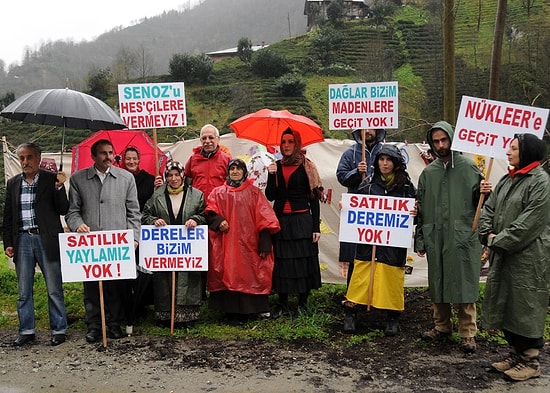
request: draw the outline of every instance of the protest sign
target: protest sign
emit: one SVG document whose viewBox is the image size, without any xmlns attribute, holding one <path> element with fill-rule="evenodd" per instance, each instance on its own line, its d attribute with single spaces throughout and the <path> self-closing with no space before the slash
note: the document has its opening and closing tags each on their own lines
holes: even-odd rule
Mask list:
<svg viewBox="0 0 550 393">
<path fill-rule="evenodd" d="M 136 272 L 133 230 L 113 230 L 82 233 L 63 233 L 59 235 L 62 277 L 64 282 L 94 281 L 128 279 L 136 278 Z"/>
<path fill-rule="evenodd" d="M 208 226 L 204 225 L 200 225 L 194 228 L 187 228 L 181 225 L 170 225 L 158 227 L 151 225 L 143 225 L 141 228 L 141 238 L 139 250 L 139 262 L 140 266 L 150 271 L 208 271 Z"/>
<path fill-rule="evenodd" d="M 345 193 L 342 196 L 342 207 L 340 219 L 339 241 L 343 242 L 368 244 L 408 248 L 411 246 L 414 218 L 409 213 L 414 209 L 415 198 L 402 198 L 372 195 L 351 194 Z"/>
<path fill-rule="evenodd" d="M 329 85 L 329 130 L 359 129 L 398 128 L 398 82 L 379 82 L 377 83 L 333 84 Z"/>
<path fill-rule="evenodd" d="M 507 159 L 506 153 L 515 133 L 531 133 L 542 139 L 549 113 L 549 109 L 539 108 L 477 98 L 463 95 L 452 144 L 453 150 L 482 155 L 500 159 Z"/>
<path fill-rule="evenodd" d="M 180 127 L 187 125 L 184 83 L 180 82 L 167 83 L 131 84 L 124 84 L 118 85 L 120 116 L 129 129 L 142 129 Z"/>
</svg>

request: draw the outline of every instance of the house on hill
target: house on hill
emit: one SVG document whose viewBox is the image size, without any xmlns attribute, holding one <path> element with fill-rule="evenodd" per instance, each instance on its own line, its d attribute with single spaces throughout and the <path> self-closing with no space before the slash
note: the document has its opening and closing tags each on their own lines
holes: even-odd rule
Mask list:
<svg viewBox="0 0 550 393">
<path fill-rule="evenodd" d="M 222 50 L 207 53 L 205 54 L 209 56 L 215 61 L 213 62 L 218 62 L 224 59 L 231 58 L 235 56 L 237 56 L 238 50 L 237 46 L 233 48 L 230 48 Z M 252 51 L 254 52 L 267 47 L 269 46 L 262 42 L 262 44 L 260 45 L 255 45 L 251 46 Z"/>
<path fill-rule="evenodd" d="M 307 30 L 309 31 L 317 25 L 318 21 L 327 19 L 327 8 L 331 2 L 331 0 L 305 0 L 304 13 L 307 18 Z M 374 0 L 344 0 L 345 17 L 351 19 L 357 19 L 368 18 L 373 14 L 370 8 Z"/>
</svg>

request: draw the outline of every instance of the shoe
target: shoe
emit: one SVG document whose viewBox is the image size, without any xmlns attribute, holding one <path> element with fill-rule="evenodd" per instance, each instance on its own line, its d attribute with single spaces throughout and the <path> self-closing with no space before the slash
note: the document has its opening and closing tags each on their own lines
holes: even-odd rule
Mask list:
<svg viewBox="0 0 550 393">
<path fill-rule="evenodd" d="M 60 345 L 66 341 L 66 335 L 64 334 L 56 334 L 52 336 L 51 341 L 51 345 L 54 346 Z"/>
<path fill-rule="evenodd" d="M 491 364 L 492 369 L 499 372 L 504 372 L 513 368 L 517 365 L 520 360 L 520 356 L 514 351 L 511 351 L 508 357 L 502 361 L 498 362 L 495 362 Z"/>
<path fill-rule="evenodd" d="M 34 341 L 36 337 L 35 334 L 28 334 L 26 335 L 19 335 L 19 337 L 14 341 L 13 345 L 16 346 L 22 346 L 26 344 Z"/>
<path fill-rule="evenodd" d="M 396 336 L 399 331 L 399 320 L 396 318 L 390 318 L 387 322 L 384 332 L 385 336 Z"/>
<path fill-rule="evenodd" d="M 344 306 L 345 312 L 343 331 L 344 333 L 351 334 L 355 332 L 356 328 L 357 310 L 347 306 Z"/>
<path fill-rule="evenodd" d="M 463 337 L 461 340 L 461 344 L 460 346 L 461 350 L 465 353 L 473 353 L 476 351 L 477 347 L 474 337 Z"/>
<path fill-rule="evenodd" d="M 504 372 L 505 377 L 513 381 L 524 381 L 531 378 L 535 378 L 541 375 L 539 360 L 537 359 L 532 359 L 526 362 L 523 358 L 519 358 L 519 362 L 512 368 Z"/>
<path fill-rule="evenodd" d="M 284 313 L 283 306 L 281 305 L 276 305 L 273 309 L 273 311 L 269 313 L 272 319 L 276 319 L 280 318 L 283 314 Z"/>
<path fill-rule="evenodd" d="M 443 332 L 438 330 L 434 328 L 431 329 L 427 331 L 426 331 L 421 334 L 421 338 L 426 341 L 436 341 L 444 339 L 448 339 L 452 337 L 452 332 Z"/>
<path fill-rule="evenodd" d="M 113 327 L 108 327 L 107 334 L 108 338 L 113 339 L 119 339 L 123 337 L 124 337 L 120 326 L 111 326 Z"/>
<path fill-rule="evenodd" d="M 93 343 L 98 342 L 101 338 L 102 334 L 101 334 L 100 330 L 92 328 L 92 329 L 89 330 L 85 337 L 87 342 L 89 343 Z"/>
</svg>

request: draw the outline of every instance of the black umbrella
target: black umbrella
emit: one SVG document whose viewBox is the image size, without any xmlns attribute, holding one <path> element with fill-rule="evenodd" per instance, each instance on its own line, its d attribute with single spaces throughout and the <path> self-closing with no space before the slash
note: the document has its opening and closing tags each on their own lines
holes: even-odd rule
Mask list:
<svg viewBox="0 0 550 393">
<path fill-rule="evenodd" d="M 64 88 L 65 89 L 41 89 L 30 92 L 22 96 L 3 109 L 0 115 L 11 120 L 63 127 L 61 153 L 62 158 L 64 148 L 65 128 L 99 130 L 123 129 L 127 127 L 115 111 L 102 101 L 88 94 Z M 62 169 L 62 161 L 59 169 Z"/>
</svg>

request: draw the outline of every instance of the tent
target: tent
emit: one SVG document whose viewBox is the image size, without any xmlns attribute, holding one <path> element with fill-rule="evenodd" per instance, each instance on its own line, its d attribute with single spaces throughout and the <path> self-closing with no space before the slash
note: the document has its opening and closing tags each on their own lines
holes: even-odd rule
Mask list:
<svg viewBox="0 0 550 393">
<path fill-rule="evenodd" d="M 320 259 L 322 278 L 322 282 L 344 284 L 346 280 L 346 266 L 342 266 L 338 261 L 339 244 L 338 240 L 339 214 L 338 202 L 342 193 L 346 191 L 337 181 L 335 173 L 340 157 L 345 150 L 355 143 L 350 139 L 343 140 L 329 139 L 323 142 L 308 146 L 306 155 L 317 165 L 325 191 L 332 195 L 329 201 L 321 204 L 322 234 L 320 242 Z M 427 144 L 407 144 L 399 142 L 389 142 L 396 144 L 402 151 L 406 159 L 408 158 L 407 168 L 415 186 L 419 176 L 426 164 L 421 154 L 429 148 Z M 236 138 L 235 134 L 231 133 L 222 136 L 220 143 L 228 148 L 234 157 L 242 158 L 246 162 L 261 149 L 256 143 L 247 140 Z M 427 286 L 427 268 L 425 258 L 418 258 L 413 250 L 409 248 L 408 257 L 409 263 L 413 268 L 412 274 L 406 274 L 405 286 Z M 162 143 L 158 146 L 172 159 L 185 163 L 192 153 L 192 149 L 200 144 L 199 138 L 171 143 Z M 3 136 L 5 180 L 20 172 L 20 167 L 17 157 L 8 147 L 8 143 Z M 490 180 L 495 184 L 506 171 L 506 163 L 495 159 L 492 170 Z M 63 158 L 63 169 L 70 175 L 71 157 L 65 154 Z M 42 159 L 52 159 L 59 163 L 60 153 L 46 153 L 42 152 Z"/>
</svg>

